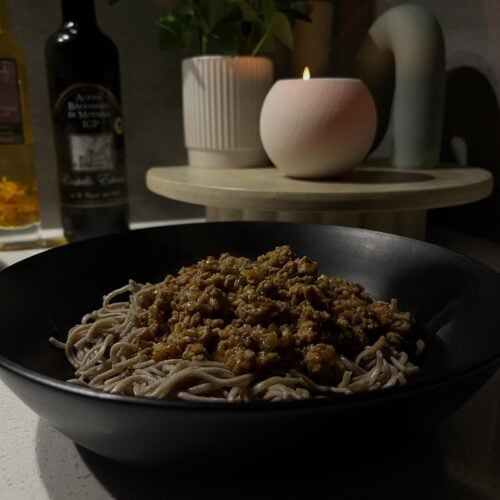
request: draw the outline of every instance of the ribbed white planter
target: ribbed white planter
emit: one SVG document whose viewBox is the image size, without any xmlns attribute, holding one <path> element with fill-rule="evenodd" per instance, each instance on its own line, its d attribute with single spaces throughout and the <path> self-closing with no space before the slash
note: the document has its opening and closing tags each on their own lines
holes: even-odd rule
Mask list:
<svg viewBox="0 0 500 500">
<path fill-rule="evenodd" d="M 184 60 L 182 64 L 183 80 L 183 112 L 185 145 L 187 149 L 189 166 L 224 168 L 242 168 L 268 165 L 269 161 L 261 143 L 259 128 L 260 113 L 264 99 L 273 83 L 273 64 L 271 60 L 263 57 L 241 57 L 201 56 Z"/>
</svg>

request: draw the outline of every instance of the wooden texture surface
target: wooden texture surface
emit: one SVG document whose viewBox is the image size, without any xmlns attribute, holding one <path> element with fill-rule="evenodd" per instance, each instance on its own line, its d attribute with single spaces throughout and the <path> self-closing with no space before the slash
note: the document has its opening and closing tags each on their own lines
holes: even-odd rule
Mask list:
<svg viewBox="0 0 500 500">
<path fill-rule="evenodd" d="M 469 203 L 488 197 L 494 187 L 491 173 L 481 168 L 438 168 L 426 170 L 403 170 L 382 166 L 357 167 L 347 178 L 315 181 L 287 178 L 274 167 L 243 169 L 206 169 L 183 166 L 168 166 L 149 168 L 146 177 L 147 187 L 156 194 L 180 201 L 213 207 L 236 210 L 323 212 L 417 211 Z"/>
</svg>

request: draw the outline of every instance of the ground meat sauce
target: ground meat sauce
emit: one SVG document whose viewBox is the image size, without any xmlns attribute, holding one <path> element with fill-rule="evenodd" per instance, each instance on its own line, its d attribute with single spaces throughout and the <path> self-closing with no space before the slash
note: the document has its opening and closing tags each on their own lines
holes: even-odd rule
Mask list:
<svg viewBox="0 0 500 500">
<path fill-rule="evenodd" d="M 297 370 L 317 382 L 333 384 L 338 383 L 345 369 L 340 360 L 341 354 L 351 358 L 367 346 L 378 342 L 380 349 L 392 347 L 403 351 L 412 334 L 412 320 L 410 313 L 398 311 L 395 301 L 387 302 L 375 300 L 366 293 L 361 285 L 341 278 L 318 275 L 318 264 L 305 257 L 297 257 L 288 246 L 281 246 L 253 260 L 224 253 L 219 258 L 209 257 L 191 266 L 182 268 L 176 276 L 169 275 L 141 305 L 137 320 L 140 326 L 147 327 L 141 335 L 141 344 L 156 362 L 166 359 L 211 360 L 223 362 L 236 374 Z"/>
</svg>

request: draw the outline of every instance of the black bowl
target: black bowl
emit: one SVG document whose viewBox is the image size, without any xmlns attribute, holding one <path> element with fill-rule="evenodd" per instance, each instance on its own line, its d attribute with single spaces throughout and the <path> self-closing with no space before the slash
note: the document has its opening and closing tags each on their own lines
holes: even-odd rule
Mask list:
<svg viewBox="0 0 500 500">
<path fill-rule="evenodd" d="M 384 441 L 442 421 L 467 401 L 495 372 L 500 362 L 500 277 L 496 272 L 466 257 L 424 242 L 371 231 L 331 226 L 278 223 L 237 222 L 180 225 L 134 231 L 55 248 L 11 266 L 0 273 L 0 332 L 0 375 L 15 394 L 56 429 L 84 447 L 112 459 L 137 464 L 176 464 L 219 463 L 222 456 L 228 460 L 282 455 L 298 449 L 311 454 L 323 449 L 340 450 L 341 443 L 378 436 Z M 67 331 L 83 314 L 99 306 L 103 295 L 132 279 L 142 282 L 160 280 L 167 274 L 204 257 L 225 252 L 254 257 L 281 244 L 289 244 L 296 253 L 320 262 L 320 272 L 359 281 L 375 297 L 386 300 L 396 296 L 402 309 L 412 310 L 427 345 L 420 375 L 406 385 L 373 393 L 294 402 L 198 403 L 153 400 L 107 394 L 65 383 L 71 372 L 63 353 L 48 343 L 50 335 L 64 340 Z"/>
</svg>

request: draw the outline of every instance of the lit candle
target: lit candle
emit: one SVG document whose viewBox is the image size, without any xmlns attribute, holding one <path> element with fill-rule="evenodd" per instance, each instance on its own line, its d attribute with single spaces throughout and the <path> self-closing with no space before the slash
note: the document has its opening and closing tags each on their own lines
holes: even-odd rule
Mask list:
<svg viewBox="0 0 500 500">
<path fill-rule="evenodd" d="M 311 178 L 334 177 L 345 174 L 363 162 L 369 152 L 374 140 L 376 128 L 376 109 L 370 92 L 361 80 L 346 78 L 312 78 L 308 67 L 306 65 L 301 79 L 286 79 L 277 81 L 270 90 L 264 101 L 260 118 L 260 134 L 265 151 L 273 164 L 287 176 L 301 178 Z"/>
</svg>

